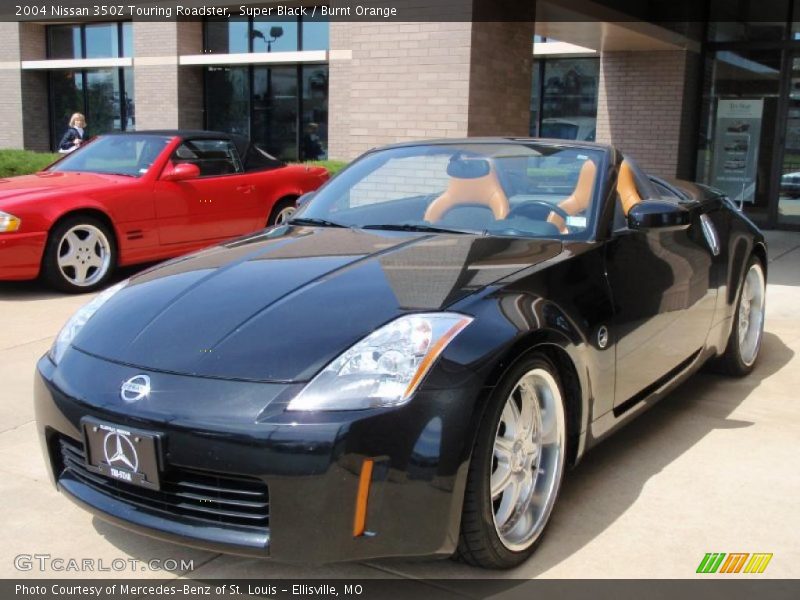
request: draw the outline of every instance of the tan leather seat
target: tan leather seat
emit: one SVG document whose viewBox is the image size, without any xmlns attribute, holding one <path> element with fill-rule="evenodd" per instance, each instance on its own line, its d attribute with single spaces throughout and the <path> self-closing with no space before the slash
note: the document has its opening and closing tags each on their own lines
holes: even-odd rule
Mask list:
<svg viewBox="0 0 800 600">
<path fill-rule="evenodd" d="M 590 206 L 592 194 L 596 177 L 597 168 L 594 162 L 590 160 L 586 160 L 581 167 L 576 185 L 571 195 L 557 205 L 570 215 L 576 215 L 586 211 Z M 555 213 L 551 213 L 548 217 L 547 221 L 557 226 L 562 233 L 568 233 L 565 220 L 560 216 Z"/>
<path fill-rule="evenodd" d="M 449 180 L 447 190 L 430 204 L 425 212 L 424 219 L 430 222 L 434 222 L 443 218 L 446 213 L 458 206 L 486 206 L 491 210 L 496 220 L 504 219 L 510 211 L 509 201 L 498 179 L 494 165 L 490 165 L 490 172 L 482 177 L 463 179 L 451 176 Z"/>
<path fill-rule="evenodd" d="M 623 160 L 621 164 L 617 180 L 617 192 L 619 196 L 624 215 L 627 216 L 631 208 L 642 201 L 641 197 L 636 187 L 635 180 L 632 169 L 627 161 Z"/>
</svg>

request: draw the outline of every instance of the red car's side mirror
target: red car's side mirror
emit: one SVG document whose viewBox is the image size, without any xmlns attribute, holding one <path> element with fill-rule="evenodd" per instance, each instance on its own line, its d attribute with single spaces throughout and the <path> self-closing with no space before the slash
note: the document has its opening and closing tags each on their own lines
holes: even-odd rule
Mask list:
<svg viewBox="0 0 800 600">
<path fill-rule="evenodd" d="M 197 178 L 200 176 L 200 170 L 197 165 L 189 163 L 181 163 L 167 168 L 162 174 L 161 179 L 174 182 Z"/>
</svg>

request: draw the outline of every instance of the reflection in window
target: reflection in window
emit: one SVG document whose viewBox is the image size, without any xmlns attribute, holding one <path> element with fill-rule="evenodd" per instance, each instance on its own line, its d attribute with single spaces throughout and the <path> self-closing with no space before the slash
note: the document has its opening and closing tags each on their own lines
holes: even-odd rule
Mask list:
<svg viewBox="0 0 800 600">
<path fill-rule="evenodd" d="M 87 120 L 86 136 L 90 137 L 112 131 L 131 130 L 135 129 L 134 88 L 132 69 L 107 68 L 103 69 L 69 70 L 56 70 L 50 72 L 51 109 L 51 146 L 55 149 L 66 131 L 70 117 L 75 112 L 85 113 Z"/>
<path fill-rule="evenodd" d="M 303 83 L 302 96 L 302 125 L 303 133 L 301 141 L 301 158 L 305 160 L 315 160 L 327 158 L 328 122 L 328 65 L 307 65 L 302 68 L 302 79 Z"/>
<path fill-rule="evenodd" d="M 298 51 L 298 27 L 296 21 L 254 20 L 252 27 L 252 52 L 273 52 Z"/>
<path fill-rule="evenodd" d="M 206 102 L 207 128 L 211 130 L 249 135 L 250 125 L 250 100 L 249 67 L 209 67 L 206 71 L 206 87 L 207 93 Z"/>
<path fill-rule="evenodd" d="M 329 46 L 329 24 L 328 20 L 304 18 L 279 20 L 271 19 L 254 19 L 233 18 L 217 20 L 210 19 L 205 22 L 204 53 L 243 53 L 284 52 L 301 50 L 327 50 Z"/>
<path fill-rule="evenodd" d="M 132 26 L 130 22 L 113 22 L 109 23 L 96 23 L 80 25 L 53 25 L 47 27 L 48 44 L 47 49 L 47 58 L 54 59 L 112 58 L 133 56 L 133 45 Z M 120 49 L 120 37 L 123 41 Z"/>
<path fill-rule="evenodd" d="M 570 59 L 551 59 L 534 62 L 534 90 L 532 97 L 531 134 L 543 137 L 587 141 L 595 141 L 599 71 L 599 58 L 572 58 Z"/>
<path fill-rule="evenodd" d="M 253 86 L 253 120 L 252 141 L 260 145 L 269 153 L 286 160 L 298 160 L 297 137 L 298 92 L 297 66 L 281 67 L 258 67 L 254 68 Z"/>
<path fill-rule="evenodd" d="M 237 18 L 214 20 L 205 21 L 205 51 L 213 53 L 245 53 L 249 52 L 249 40 L 248 38 L 249 24 L 247 19 Z"/>
</svg>

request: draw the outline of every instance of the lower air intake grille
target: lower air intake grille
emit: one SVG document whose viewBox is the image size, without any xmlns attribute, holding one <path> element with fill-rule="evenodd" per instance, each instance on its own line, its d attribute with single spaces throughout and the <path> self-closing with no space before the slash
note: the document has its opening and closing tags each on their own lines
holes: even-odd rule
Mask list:
<svg viewBox="0 0 800 600">
<path fill-rule="evenodd" d="M 59 437 L 57 442 L 63 468 L 62 477 L 67 473 L 97 491 L 132 505 L 154 511 L 196 519 L 208 523 L 265 529 L 269 527 L 269 494 L 267 485 L 257 479 L 172 467 L 160 475 L 160 490 L 152 490 L 112 479 L 89 471 L 86 467 L 83 444 L 66 437 Z"/>
</svg>

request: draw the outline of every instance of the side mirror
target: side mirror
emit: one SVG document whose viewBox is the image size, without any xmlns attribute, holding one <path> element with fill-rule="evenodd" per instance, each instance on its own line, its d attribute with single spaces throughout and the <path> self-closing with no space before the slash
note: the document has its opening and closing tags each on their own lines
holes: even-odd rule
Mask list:
<svg viewBox="0 0 800 600">
<path fill-rule="evenodd" d="M 688 228 L 691 223 L 691 214 L 686 208 L 671 202 L 655 200 L 650 200 L 633 205 L 627 216 L 628 229 L 645 231 L 652 229 L 657 229 L 661 231 L 675 231 Z"/>
<path fill-rule="evenodd" d="M 302 195 L 297 199 L 296 204 L 297 209 L 301 208 L 308 204 L 313 198 L 316 194 L 316 192 L 307 192 Z"/>
<path fill-rule="evenodd" d="M 200 177 L 200 170 L 197 165 L 189 163 L 181 163 L 168 168 L 162 173 L 161 180 L 177 182 L 196 178 Z"/>
</svg>

